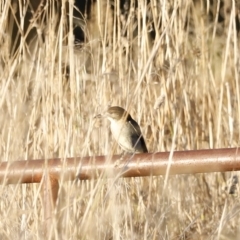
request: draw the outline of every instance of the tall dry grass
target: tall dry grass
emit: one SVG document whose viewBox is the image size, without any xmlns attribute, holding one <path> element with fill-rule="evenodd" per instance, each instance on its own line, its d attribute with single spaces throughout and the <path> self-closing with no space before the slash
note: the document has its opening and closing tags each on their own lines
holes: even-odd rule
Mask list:
<svg viewBox="0 0 240 240">
<path fill-rule="evenodd" d="M 44 23 L 35 18 L 28 28 L 36 27 L 38 34 L 27 47 L 24 35 L 20 37 L 19 50 L 14 56 L 10 55 L 12 22 L 7 19 L 8 10 L 13 11 L 11 4 L 7 2 L 1 4 L 0 56 L 1 60 L 0 83 L 0 149 L 1 161 L 10 161 L 41 158 L 104 155 L 111 153 L 113 142 L 106 121 L 97 126 L 93 117 L 110 105 L 119 105 L 128 109 L 132 115 L 140 124 L 150 152 L 212 148 L 237 147 L 239 143 L 240 124 L 239 65 L 239 43 L 236 29 L 235 14 L 237 10 L 234 0 L 224 23 L 218 23 L 218 17 L 221 11 L 219 1 L 214 6 L 196 1 L 151 1 L 147 4 L 144 0 L 139 0 L 137 6 L 131 1 L 127 15 L 119 7 L 116 0 L 113 7 L 108 1 L 102 0 L 93 5 L 90 21 L 74 20 L 83 27 L 86 37 L 86 42 L 79 47 L 75 46 L 71 26 L 69 35 L 65 33 L 66 17 L 73 24 L 73 5 L 70 0 L 68 16 L 65 7 L 61 9 L 63 15 L 58 19 L 53 13 L 48 15 L 48 22 Z M 234 195 L 230 195 L 226 189 L 227 181 L 234 173 L 212 173 L 204 174 L 171 176 L 168 180 L 163 177 L 154 177 L 111 180 L 103 179 L 73 183 L 62 183 L 52 233 L 53 239 L 239 239 L 240 232 L 238 188 Z M 42 239 L 42 205 L 40 199 L 40 183 L 30 185 L 13 185 L 0 187 L 1 239 Z M 21 15 L 19 29 L 24 27 L 25 6 L 20 2 Z M 210 10 L 214 13 L 212 21 L 207 14 Z M 158 100 L 164 99 L 164 103 L 158 108 Z M 151 36 L 153 27 L 156 31 L 154 40 Z M 65 73 L 65 65 L 70 65 L 69 72 Z M 41 41 L 42 33 L 45 39 Z"/>
</svg>

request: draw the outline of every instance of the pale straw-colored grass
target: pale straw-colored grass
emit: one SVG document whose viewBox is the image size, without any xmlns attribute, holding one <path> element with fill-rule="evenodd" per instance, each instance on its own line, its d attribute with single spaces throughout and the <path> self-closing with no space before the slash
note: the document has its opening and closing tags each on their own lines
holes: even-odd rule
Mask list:
<svg viewBox="0 0 240 240">
<path fill-rule="evenodd" d="M 97 125 L 93 117 L 104 110 L 109 105 L 117 105 L 127 108 L 131 114 L 140 124 L 150 152 L 212 148 L 238 147 L 239 141 L 240 125 L 239 68 L 239 43 L 235 23 L 235 6 L 233 5 L 225 25 L 218 23 L 218 10 L 212 10 L 215 14 L 211 22 L 207 14 L 207 7 L 196 1 L 152 1 L 148 4 L 141 0 L 136 8 L 132 0 L 126 17 L 116 4 L 112 6 L 106 1 L 99 1 L 93 6 L 90 21 L 80 20 L 86 36 L 86 41 L 80 48 L 73 45 L 73 34 L 64 32 L 65 18 L 47 14 L 48 21 L 45 25 L 36 18 L 30 26 L 36 26 L 39 35 L 33 41 L 29 52 L 23 50 L 26 45 L 25 38 L 21 36 L 20 47 L 22 54 L 17 51 L 14 57 L 9 55 L 9 40 L 13 22 L 7 20 L 7 12 L 11 6 L 7 3 L 1 5 L 1 25 L 0 38 L 1 42 L 0 101 L 0 147 L 1 161 L 13 161 L 21 159 L 104 155 L 111 154 L 114 145 L 106 120 Z M 225 189 L 232 173 L 212 173 L 209 174 L 184 175 L 164 177 L 152 177 L 125 179 L 101 179 L 89 181 L 61 183 L 58 206 L 56 211 L 52 234 L 54 239 L 239 239 L 239 211 L 238 188 L 234 195 L 229 195 Z M 0 186 L 1 239 L 41 239 L 42 226 L 44 222 L 40 197 L 40 183 L 30 185 L 20 185 Z M 64 73 L 64 65 L 70 65 L 68 76 Z M 155 40 L 150 37 L 152 28 L 156 29 Z M 73 12 L 70 4 L 69 15 L 63 15 L 72 19 Z M 45 36 L 44 42 L 40 42 L 41 32 Z M 20 26 L 24 25 L 24 16 L 21 17 Z M 65 14 L 66 8 L 60 10 Z M 122 151 L 118 147 L 116 153 Z"/>
</svg>

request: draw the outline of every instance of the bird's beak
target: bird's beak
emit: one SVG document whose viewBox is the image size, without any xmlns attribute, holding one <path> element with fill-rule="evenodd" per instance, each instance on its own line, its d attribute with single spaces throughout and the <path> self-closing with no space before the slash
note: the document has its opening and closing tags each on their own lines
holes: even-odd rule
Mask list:
<svg viewBox="0 0 240 240">
<path fill-rule="evenodd" d="M 95 119 L 103 118 L 105 116 L 102 114 L 98 114 L 94 116 L 94 120 Z"/>
</svg>

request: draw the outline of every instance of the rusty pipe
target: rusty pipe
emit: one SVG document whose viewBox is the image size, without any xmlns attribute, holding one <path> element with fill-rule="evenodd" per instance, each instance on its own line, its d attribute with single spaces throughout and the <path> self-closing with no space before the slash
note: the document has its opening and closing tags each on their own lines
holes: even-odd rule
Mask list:
<svg viewBox="0 0 240 240">
<path fill-rule="evenodd" d="M 58 158 L 45 160 L 28 160 L 9 162 L 0 162 L 0 183 L 3 184 L 30 183 L 36 183 L 41 181 L 44 172 L 47 172 L 54 179 L 59 180 L 60 178 L 71 181 L 77 179 L 84 180 L 98 177 L 102 175 L 109 177 L 117 176 L 126 177 L 154 176 L 167 174 L 166 173 L 169 161 L 170 152 L 160 152 L 156 153 L 152 153 L 131 155 L 127 155 L 121 158 L 118 154 L 111 157 L 106 156 L 86 157 L 81 157 L 62 159 Z M 219 172 L 236 170 L 240 170 L 240 153 L 238 148 L 226 148 L 224 149 L 196 150 L 186 151 L 177 151 L 173 153 L 169 174 L 207 173 L 208 172 Z"/>
</svg>

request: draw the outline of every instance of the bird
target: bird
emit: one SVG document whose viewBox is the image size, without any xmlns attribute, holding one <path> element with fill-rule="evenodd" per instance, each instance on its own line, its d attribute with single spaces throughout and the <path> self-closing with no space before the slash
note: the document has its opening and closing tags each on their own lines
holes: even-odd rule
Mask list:
<svg viewBox="0 0 240 240">
<path fill-rule="evenodd" d="M 100 115 L 107 118 L 110 122 L 110 126 L 111 132 L 114 138 L 119 145 L 125 152 L 130 153 L 147 153 L 148 151 L 147 147 L 140 128 L 138 124 L 124 108 L 117 106 L 111 106 L 113 107 L 109 107 L 105 113 L 97 115 L 98 116 Z"/>
</svg>

